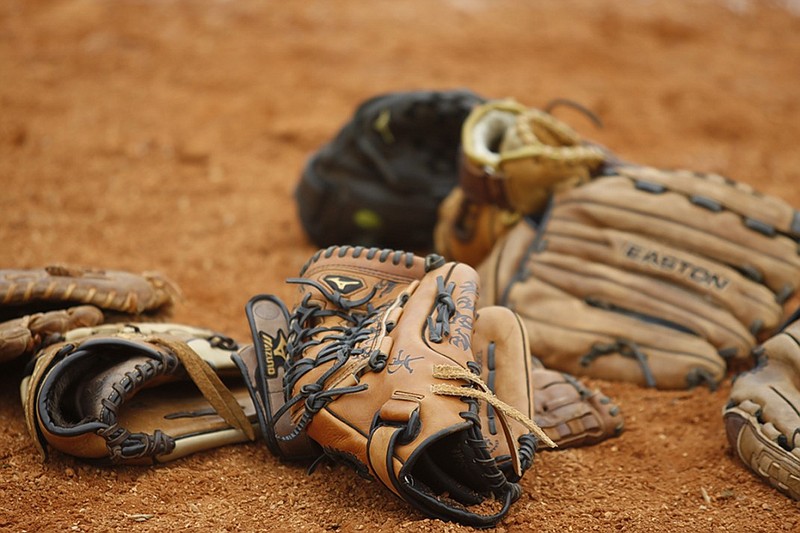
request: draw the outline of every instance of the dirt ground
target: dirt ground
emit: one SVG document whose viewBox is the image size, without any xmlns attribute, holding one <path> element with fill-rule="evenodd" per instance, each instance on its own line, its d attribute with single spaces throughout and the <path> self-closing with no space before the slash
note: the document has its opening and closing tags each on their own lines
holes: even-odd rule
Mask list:
<svg viewBox="0 0 800 533">
<path fill-rule="evenodd" d="M 292 192 L 306 157 L 334 134 L 361 100 L 385 91 L 466 87 L 488 97 L 512 96 L 532 106 L 563 96 L 583 103 L 601 116 L 606 126 L 599 131 L 579 115 L 564 116 L 580 131 L 633 161 L 724 173 L 800 206 L 800 98 L 800 7 L 796 1 L 704 0 L 574 0 L 527 2 L 508 0 L 302 1 L 4 1 L 0 12 L 0 267 L 34 267 L 56 262 L 138 271 L 159 270 L 177 282 L 186 296 L 172 316 L 175 321 L 210 327 L 248 340 L 243 304 L 256 292 L 291 293 L 281 280 L 294 274 L 314 251 L 297 220 Z M 302 467 L 281 464 L 259 443 L 222 448 L 157 467 L 98 469 L 57 454 L 42 464 L 24 427 L 17 389 L 25 363 L 13 362 L 0 371 L 0 529 L 11 531 L 358 531 L 464 531 L 470 528 L 423 518 L 386 491 L 342 467 L 321 467 L 310 477 Z M 618 383 L 590 382 L 612 396 L 625 412 L 627 430 L 621 437 L 592 448 L 543 453 L 523 482 L 525 493 L 496 531 L 800 531 L 800 506 L 757 480 L 733 458 L 724 436 L 720 412 L 729 392 L 728 382 L 717 391 L 658 392 Z"/>
</svg>

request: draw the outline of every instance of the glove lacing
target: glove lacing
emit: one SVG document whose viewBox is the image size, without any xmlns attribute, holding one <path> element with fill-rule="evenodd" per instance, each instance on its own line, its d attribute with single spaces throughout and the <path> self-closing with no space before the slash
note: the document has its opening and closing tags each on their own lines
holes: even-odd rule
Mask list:
<svg viewBox="0 0 800 533">
<path fill-rule="evenodd" d="M 558 447 L 536 423 L 514 407 L 506 403 L 493 394 L 490 388 L 484 383 L 480 377 L 461 367 L 450 365 L 435 365 L 433 371 L 433 378 L 452 380 L 463 380 L 476 386 L 477 388 L 460 387 L 448 384 L 431 384 L 431 391 L 435 394 L 439 395 L 472 398 L 485 401 L 497 411 L 508 418 L 514 419 L 528 429 L 541 441 L 552 448 Z"/>
<path fill-rule="evenodd" d="M 640 365 L 645 382 L 648 387 L 652 388 L 656 387 L 656 380 L 648 362 L 646 354 L 640 350 L 638 346 L 635 342 L 623 339 L 619 339 L 615 342 L 611 343 L 595 343 L 588 354 L 584 355 L 580 360 L 580 364 L 585 367 L 588 366 L 598 358 L 605 355 L 618 354 L 624 357 L 635 359 Z"/>
<path fill-rule="evenodd" d="M 302 416 L 292 431 L 287 435 L 276 435 L 277 440 L 290 441 L 299 436 L 317 413 L 336 397 L 366 390 L 367 384 L 325 389 L 325 384 L 333 376 L 353 357 L 368 356 L 367 369 L 378 373 L 386 366 L 386 356 L 377 349 L 368 354 L 358 344 L 369 339 L 376 333 L 378 320 L 387 305 L 373 307 L 369 302 L 378 292 L 379 286 L 374 286 L 368 295 L 356 300 L 347 299 L 338 291 L 332 292 L 315 280 L 303 278 L 290 278 L 287 282 L 313 286 L 335 307 L 327 310 L 310 301 L 312 296 L 308 293 L 290 316 L 288 342 L 288 356 L 283 383 L 287 401 L 273 416 L 273 426 L 293 406 L 303 400 L 305 404 Z M 314 382 L 303 385 L 294 397 L 289 396 L 300 378 L 314 368 L 333 360 L 334 364 Z M 326 342 L 314 359 L 301 356 L 307 349 Z M 335 325 L 312 325 L 328 317 L 337 317 L 342 321 Z M 351 310 L 365 306 L 365 311 L 355 312 Z"/>
</svg>

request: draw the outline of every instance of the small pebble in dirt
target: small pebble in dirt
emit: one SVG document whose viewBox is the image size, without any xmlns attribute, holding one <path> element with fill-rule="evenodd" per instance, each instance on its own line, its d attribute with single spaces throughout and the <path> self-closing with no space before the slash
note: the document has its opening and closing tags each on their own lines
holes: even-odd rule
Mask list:
<svg viewBox="0 0 800 533">
<path fill-rule="evenodd" d="M 735 492 L 731 489 L 728 488 L 721 491 L 720 494 L 716 497 L 719 499 L 729 499 L 735 497 Z"/>
</svg>

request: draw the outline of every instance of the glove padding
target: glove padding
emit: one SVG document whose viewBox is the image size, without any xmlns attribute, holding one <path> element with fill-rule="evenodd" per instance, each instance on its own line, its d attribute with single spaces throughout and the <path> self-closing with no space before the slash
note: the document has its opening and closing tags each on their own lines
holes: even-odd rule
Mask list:
<svg viewBox="0 0 800 533">
<path fill-rule="evenodd" d="M 800 320 L 796 320 L 780 333 L 766 341 L 757 351 L 758 362 L 753 369 L 738 376 L 733 383 L 729 402 L 722 411 L 728 439 L 732 448 L 746 466 L 762 479 L 783 493 L 796 500 L 800 500 L 800 338 Z"/>
<path fill-rule="evenodd" d="M 474 359 L 473 327 L 480 327 L 490 335 L 506 326 L 493 321 L 491 309 L 476 319 L 475 310 L 478 289 L 477 272 L 464 264 L 446 263 L 437 255 L 424 259 L 398 251 L 343 247 L 333 247 L 317 253 L 301 271 L 301 278 L 288 280 L 301 286 L 288 323 L 288 340 L 283 384 L 286 403 L 276 410 L 269 389 L 277 381 L 264 379 L 265 389 L 253 386 L 257 405 L 269 405 L 272 420 L 267 422 L 274 432 L 283 417 L 290 416 L 289 433 L 275 433 L 271 449 L 285 458 L 294 455 L 293 441 L 301 439 L 298 456 L 307 456 L 309 449 L 351 466 L 364 477 L 375 479 L 424 514 L 479 527 L 490 527 L 503 518 L 522 491 L 516 482 L 531 464 L 537 441 L 554 445 L 522 412 L 497 398 L 480 378 L 480 366 Z M 251 324 L 259 322 L 252 315 L 260 315 L 266 327 L 253 329 L 256 346 L 269 338 L 251 376 L 270 375 L 269 366 L 276 363 L 274 320 L 280 321 L 273 297 L 265 297 L 266 310 L 251 304 Z M 490 403 L 503 447 L 499 458 L 490 452 L 481 421 L 489 415 L 479 409 L 482 402 Z M 521 328 L 508 334 L 517 338 L 515 365 L 531 366 Z M 525 409 L 530 412 L 530 396 L 524 396 Z"/>
<path fill-rule="evenodd" d="M 375 96 L 359 105 L 352 118 L 332 140 L 309 158 L 295 193 L 300 219 L 311 240 L 320 247 L 342 243 L 421 250 L 430 250 L 438 205 L 458 182 L 457 153 L 462 125 L 470 110 L 484 99 L 467 90 L 396 92 Z"/>
<path fill-rule="evenodd" d="M 231 357 L 239 347 L 235 341 L 214 331 L 175 324 L 153 323 L 113 324 L 70 330 L 63 341 L 49 346 L 38 353 L 21 385 L 21 394 L 28 429 L 44 458 L 49 448 L 98 464 L 147 464 L 170 461 L 197 451 L 254 439 L 257 419 L 249 394 Z"/>
<path fill-rule="evenodd" d="M 788 205 L 721 176 L 608 163 L 590 183 L 555 195 L 549 209 L 538 220 L 528 219 L 514 227 L 479 268 L 485 297 L 481 303 L 506 305 L 522 316 L 530 336 L 532 351 L 549 368 L 603 379 L 629 381 L 652 387 L 678 389 L 705 383 L 714 386 L 724 376 L 727 358 L 747 358 L 758 337 L 771 334 L 783 319 L 783 304 L 794 291 L 800 276 L 798 246 L 800 215 Z"/>
<path fill-rule="evenodd" d="M 74 328 L 98 325 L 108 318 L 123 316 L 129 319 L 145 313 L 166 312 L 180 295 L 176 285 L 160 274 L 149 272 L 139 275 L 122 271 L 106 270 L 51 265 L 40 269 L 12 269 L 0 270 L 0 324 L 0 363 L 25 355 L 31 355 L 48 343 L 59 340 L 59 335 Z M 110 316 L 104 317 L 102 310 Z"/>
</svg>

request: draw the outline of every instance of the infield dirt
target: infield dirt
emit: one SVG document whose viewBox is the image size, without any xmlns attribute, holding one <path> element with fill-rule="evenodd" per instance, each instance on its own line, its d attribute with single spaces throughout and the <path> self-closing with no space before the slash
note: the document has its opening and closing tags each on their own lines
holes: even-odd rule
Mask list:
<svg viewBox="0 0 800 533">
<path fill-rule="evenodd" d="M 179 284 L 185 295 L 172 320 L 221 330 L 245 342 L 249 334 L 242 306 L 256 292 L 291 295 L 283 280 L 293 275 L 315 250 L 299 224 L 292 194 L 305 158 L 338 131 L 362 100 L 387 91 L 467 87 L 489 98 L 511 97 L 537 107 L 554 98 L 570 98 L 595 111 L 606 125 L 597 130 L 583 116 L 565 108 L 558 116 L 627 159 L 659 166 L 719 172 L 800 206 L 800 9 L 797 2 L 730 0 L 565 0 L 554 2 L 408 0 L 401 2 L 317 1 L 2 1 L 0 9 L 0 267 L 34 267 L 58 262 L 135 271 L 160 270 Z M 341 466 L 323 466 L 309 476 L 303 467 L 278 463 L 260 443 L 221 448 L 158 467 L 97 469 L 56 453 L 42 464 L 26 431 L 17 390 L 25 363 L 19 360 L 0 370 L 0 529 L 11 531 L 467 531 L 466 527 L 423 518 L 385 490 Z M 627 419 L 624 435 L 591 448 L 541 453 L 523 483 L 525 493 L 496 531 L 799 531 L 799 506 L 755 478 L 732 455 L 724 435 L 720 413 L 729 393 L 729 379 L 718 391 L 660 392 L 617 383 L 590 381 L 616 400 Z"/>
</svg>

